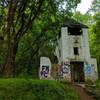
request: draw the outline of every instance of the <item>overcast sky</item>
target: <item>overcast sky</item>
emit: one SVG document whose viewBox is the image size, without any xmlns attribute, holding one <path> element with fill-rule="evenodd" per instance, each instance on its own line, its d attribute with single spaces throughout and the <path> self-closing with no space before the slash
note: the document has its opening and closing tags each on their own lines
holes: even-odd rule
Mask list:
<svg viewBox="0 0 100 100">
<path fill-rule="evenodd" d="M 79 11 L 84 14 L 87 10 L 88 12 L 88 10 L 90 7 L 93 0 L 81 0 L 81 1 L 80 5 L 79 3 L 77 9 L 75 10 Z"/>
</svg>

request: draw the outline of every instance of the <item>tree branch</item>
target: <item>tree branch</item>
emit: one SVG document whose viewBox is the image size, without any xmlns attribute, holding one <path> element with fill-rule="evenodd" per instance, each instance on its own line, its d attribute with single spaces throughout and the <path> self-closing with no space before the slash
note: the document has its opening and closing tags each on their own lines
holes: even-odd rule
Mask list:
<svg viewBox="0 0 100 100">
<path fill-rule="evenodd" d="M 18 31 L 16 35 L 16 38 L 19 40 L 26 32 L 32 24 L 36 18 L 39 14 L 43 3 L 45 1 L 43 0 L 39 0 L 39 4 L 35 13 L 33 14 L 32 15 L 33 9 L 31 11 L 30 16 L 28 20 L 25 25 L 21 27 Z"/>
</svg>

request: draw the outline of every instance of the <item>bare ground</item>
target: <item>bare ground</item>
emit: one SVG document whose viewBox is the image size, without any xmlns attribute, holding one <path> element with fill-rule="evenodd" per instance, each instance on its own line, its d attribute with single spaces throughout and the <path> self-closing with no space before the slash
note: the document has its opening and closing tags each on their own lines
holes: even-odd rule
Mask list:
<svg viewBox="0 0 100 100">
<path fill-rule="evenodd" d="M 80 100 L 95 100 L 92 96 L 88 95 L 86 91 L 85 92 L 85 88 L 82 87 L 82 86 L 74 84 L 73 86 L 72 84 L 73 89 L 77 92 L 80 98 Z"/>
</svg>

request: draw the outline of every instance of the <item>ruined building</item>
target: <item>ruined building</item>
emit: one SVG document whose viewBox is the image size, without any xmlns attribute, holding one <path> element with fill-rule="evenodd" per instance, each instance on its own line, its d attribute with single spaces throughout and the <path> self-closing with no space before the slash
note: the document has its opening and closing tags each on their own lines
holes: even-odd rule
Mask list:
<svg viewBox="0 0 100 100">
<path fill-rule="evenodd" d="M 97 63 L 95 58 L 91 58 L 90 54 L 88 38 L 88 27 L 72 19 L 67 19 L 64 23 L 61 28 L 61 31 L 58 36 L 58 44 L 56 48 L 56 54 L 59 62 L 60 70 L 60 75 L 62 79 L 65 79 L 69 81 L 76 82 L 84 82 L 88 80 L 96 80 L 98 76 L 97 71 Z"/>
</svg>

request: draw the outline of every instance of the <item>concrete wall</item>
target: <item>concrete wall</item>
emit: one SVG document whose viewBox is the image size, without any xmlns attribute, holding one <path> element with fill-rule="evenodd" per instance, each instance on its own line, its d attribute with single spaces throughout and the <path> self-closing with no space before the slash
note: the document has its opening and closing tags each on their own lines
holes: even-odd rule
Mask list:
<svg viewBox="0 0 100 100">
<path fill-rule="evenodd" d="M 85 77 L 87 77 L 91 79 L 91 80 L 94 79 L 94 80 L 97 79 L 97 66 L 96 59 L 91 59 L 90 54 L 89 46 L 88 37 L 88 32 L 86 28 L 83 28 L 82 31 L 82 35 L 76 35 L 78 36 L 74 35 L 69 35 L 68 30 L 68 28 L 66 27 L 62 27 L 61 30 L 61 36 L 58 40 L 58 45 L 56 49 L 56 52 L 59 63 L 60 66 L 62 62 L 69 61 L 74 61 L 72 60 L 77 61 L 83 61 L 84 63 L 84 69 Z M 79 55 L 75 56 L 77 55 L 74 55 L 74 49 L 72 48 L 77 47 L 78 47 L 79 51 Z M 88 67 L 92 68 L 91 72 L 90 71 L 88 75 Z M 78 43 L 75 43 L 75 42 L 77 38 Z M 93 69 L 92 67 L 91 64 L 92 65 L 94 65 Z M 91 75 L 89 74 L 91 73 Z"/>
<path fill-rule="evenodd" d="M 89 44 L 88 39 L 89 41 L 88 36 L 88 30 L 84 28 L 82 29 L 83 33 L 82 45 L 83 55 L 86 61 L 90 60 L 90 55 Z"/>
<path fill-rule="evenodd" d="M 40 79 L 49 79 L 51 76 L 51 62 L 49 58 L 47 57 L 41 57 L 40 60 L 40 64 L 39 75 Z"/>
<path fill-rule="evenodd" d="M 58 44 L 58 48 L 60 48 L 61 56 L 59 60 L 71 59 L 82 60 L 83 61 L 84 60 L 88 61 L 90 58 L 90 53 L 89 49 L 88 36 L 87 29 L 82 29 L 83 33 L 83 34 L 79 36 L 69 35 L 68 34 L 68 28 L 66 27 L 62 27 L 61 30 L 61 37 L 58 42 L 59 46 Z M 77 58 L 74 54 L 73 46 L 74 47 L 78 47 L 79 49 L 79 55 Z M 78 43 L 75 43 L 75 40 L 78 39 Z"/>
</svg>

